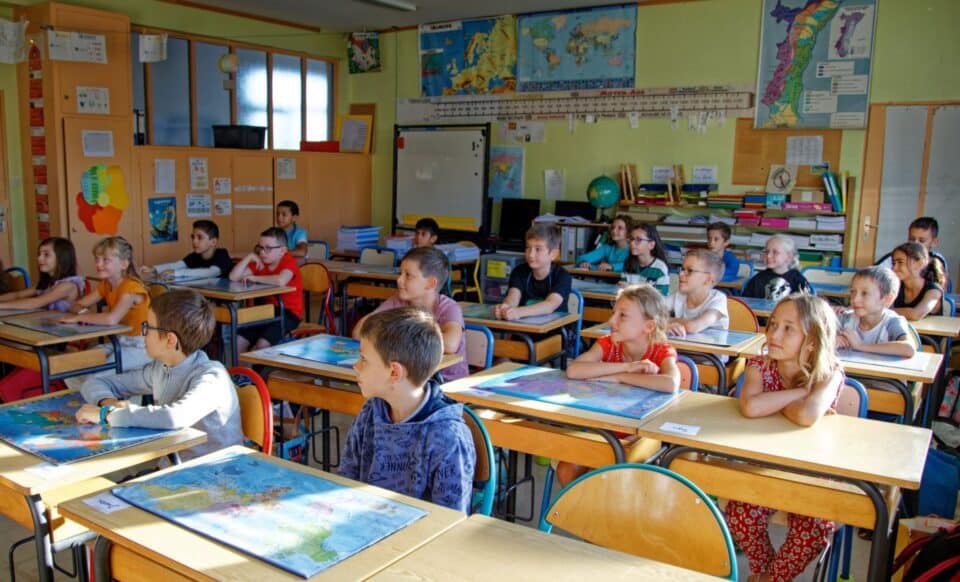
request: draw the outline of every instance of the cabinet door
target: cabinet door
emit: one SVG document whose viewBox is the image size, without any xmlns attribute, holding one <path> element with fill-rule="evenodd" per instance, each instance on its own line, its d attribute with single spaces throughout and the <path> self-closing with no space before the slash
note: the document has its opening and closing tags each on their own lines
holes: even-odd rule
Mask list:
<svg viewBox="0 0 960 582">
<path fill-rule="evenodd" d="M 229 248 L 235 254 L 248 253 L 258 243 L 259 233 L 275 224 L 273 192 L 273 157 L 269 153 L 244 155 L 239 153 L 233 157 L 233 220 L 234 242 Z"/>
<path fill-rule="evenodd" d="M 90 276 L 95 274 L 92 250 L 97 242 L 107 236 L 122 235 L 133 245 L 135 261 L 139 265 L 142 259 L 141 236 L 141 201 L 136 177 L 132 170 L 131 120 L 126 118 L 86 118 L 65 117 L 63 121 L 63 138 L 65 157 L 66 198 L 70 237 L 75 246 L 81 275 Z"/>
</svg>

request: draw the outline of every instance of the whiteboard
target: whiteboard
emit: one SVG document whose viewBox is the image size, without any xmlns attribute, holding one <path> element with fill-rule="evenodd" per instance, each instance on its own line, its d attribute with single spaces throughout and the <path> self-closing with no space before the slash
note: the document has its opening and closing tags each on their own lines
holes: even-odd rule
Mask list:
<svg viewBox="0 0 960 582">
<path fill-rule="evenodd" d="M 401 223 L 404 214 L 431 216 L 444 225 L 442 218 L 457 218 L 456 223 L 465 224 L 471 222 L 476 230 L 489 231 L 489 202 L 487 196 L 487 167 L 489 151 L 490 124 L 466 126 L 395 126 L 394 155 L 394 204 L 393 215 L 396 223 Z"/>
</svg>

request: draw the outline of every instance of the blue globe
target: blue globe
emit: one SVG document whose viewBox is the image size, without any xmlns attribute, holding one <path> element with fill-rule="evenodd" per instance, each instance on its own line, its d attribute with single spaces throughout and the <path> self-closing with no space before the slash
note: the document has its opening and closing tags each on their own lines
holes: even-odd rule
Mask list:
<svg viewBox="0 0 960 582">
<path fill-rule="evenodd" d="M 618 203 L 620 196 L 620 192 L 619 187 L 616 181 L 607 176 L 600 176 L 591 181 L 587 190 L 587 200 L 596 208 L 604 209 L 613 207 Z"/>
</svg>

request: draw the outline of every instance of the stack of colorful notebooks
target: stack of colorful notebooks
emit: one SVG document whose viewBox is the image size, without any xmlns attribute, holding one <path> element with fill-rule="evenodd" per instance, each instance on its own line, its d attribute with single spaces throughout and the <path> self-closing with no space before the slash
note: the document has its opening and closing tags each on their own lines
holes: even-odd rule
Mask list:
<svg viewBox="0 0 960 582">
<path fill-rule="evenodd" d="M 744 196 L 740 194 L 721 194 L 713 192 L 709 192 L 707 200 L 707 206 L 711 208 L 723 208 L 736 209 L 744 207 Z"/>
<path fill-rule="evenodd" d="M 380 227 L 368 226 L 346 226 L 338 229 L 337 236 L 337 250 L 351 250 L 358 251 L 365 248 L 378 246 L 379 240 Z"/>
</svg>

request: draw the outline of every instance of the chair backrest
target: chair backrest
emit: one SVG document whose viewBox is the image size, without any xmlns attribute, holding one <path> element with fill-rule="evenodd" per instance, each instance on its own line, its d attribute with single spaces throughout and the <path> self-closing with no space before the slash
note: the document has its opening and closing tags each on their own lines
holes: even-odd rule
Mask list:
<svg viewBox="0 0 960 582">
<path fill-rule="evenodd" d="M 760 328 L 758 319 L 755 313 L 741 300 L 728 295 L 727 300 L 727 305 L 730 330 L 747 332 L 758 333 Z"/>
<path fill-rule="evenodd" d="M 332 334 L 336 334 L 335 321 L 330 305 L 333 291 L 332 279 L 328 270 L 325 266 L 317 263 L 306 263 L 301 268 L 301 273 L 305 298 L 306 316 L 304 321 L 311 321 L 312 294 L 317 294 L 321 296 L 320 314 L 317 319 L 318 323 L 327 327 Z"/>
<path fill-rule="evenodd" d="M 21 291 L 31 287 L 31 283 L 29 275 L 27 271 L 21 267 L 14 266 L 5 269 L 5 272 L 10 275 L 10 291 Z"/>
<path fill-rule="evenodd" d="M 943 315 L 952 317 L 956 317 L 957 313 L 957 309 L 956 302 L 953 297 L 948 290 L 947 293 L 943 297 Z"/>
<path fill-rule="evenodd" d="M 470 368 L 475 368 L 481 370 L 486 369 L 492 366 L 494 337 L 490 329 L 485 326 L 471 323 L 465 323 L 464 333 L 466 337 L 466 355 L 467 363 Z"/>
<path fill-rule="evenodd" d="M 397 259 L 396 252 L 392 249 L 372 247 L 368 247 L 361 251 L 359 262 L 362 264 L 373 265 L 395 266 Z"/>
<path fill-rule="evenodd" d="M 855 379 L 851 378 L 845 378 L 845 383 L 841 387 L 836 409 L 837 413 L 840 414 L 864 418 L 867 416 L 868 404 L 868 394 L 862 383 Z"/>
<path fill-rule="evenodd" d="M 148 285 L 147 290 L 151 300 L 156 298 L 161 295 L 170 291 L 169 287 L 166 283 L 158 282 L 153 282 Z"/>
<path fill-rule="evenodd" d="M 745 278 L 748 280 L 754 276 L 755 270 L 754 266 L 751 261 L 740 260 L 738 266 L 737 278 Z"/>
<path fill-rule="evenodd" d="M 471 507 L 472 513 L 477 513 L 488 516 L 492 513 L 493 503 L 496 495 L 497 477 L 497 467 L 492 442 L 480 417 L 467 406 L 464 406 L 463 418 L 471 433 L 476 451 L 476 465 L 474 473 L 474 486 L 480 489 L 480 493 L 475 499 Z"/>
<path fill-rule="evenodd" d="M 678 353 L 677 360 L 677 366 L 680 372 L 681 379 L 680 384 L 680 389 L 696 392 L 699 390 L 699 373 L 696 363 L 689 357 Z"/>
<path fill-rule="evenodd" d="M 809 266 L 801 269 L 801 273 L 807 279 L 816 295 L 816 289 L 818 284 L 822 284 L 837 285 L 849 287 L 857 270 L 853 268 L 827 267 L 821 266 Z"/>
<path fill-rule="evenodd" d="M 259 447 L 263 453 L 268 455 L 272 454 L 273 440 L 273 411 L 269 391 L 262 377 L 252 369 L 244 367 L 232 367 L 227 370 L 234 383 L 237 393 L 241 415 L 242 430 L 245 437 Z"/>
<path fill-rule="evenodd" d="M 548 532 L 557 527 L 588 542 L 627 553 L 733 580 L 737 580 L 737 566 L 731 537 L 723 517 L 712 500 L 694 484 L 679 474 L 657 466 L 642 464 L 617 464 L 594 470 L 577 479 L 562 490 L 548 509 L 540 528 Z"/>
<path fill-rule="evenodd" d="M 308 251 L 306 257 L 312 260 L 328 260 L 330 255 L 328 242 L 321 240 L 310 240 L 308 243 Z"/>
<path fill-rule="evenodd" d="M 580 353 L 580 335 L 582 327 L 583 317 L 584 300 L 580 291 L 572 288 L 568 297 L 567 308 L 567 313 L 575 313 L 580 316 L 575 325 L 575 337 L 571 338 L 573 350 L 569 357 L 576 358 Z"/>
</svg>

